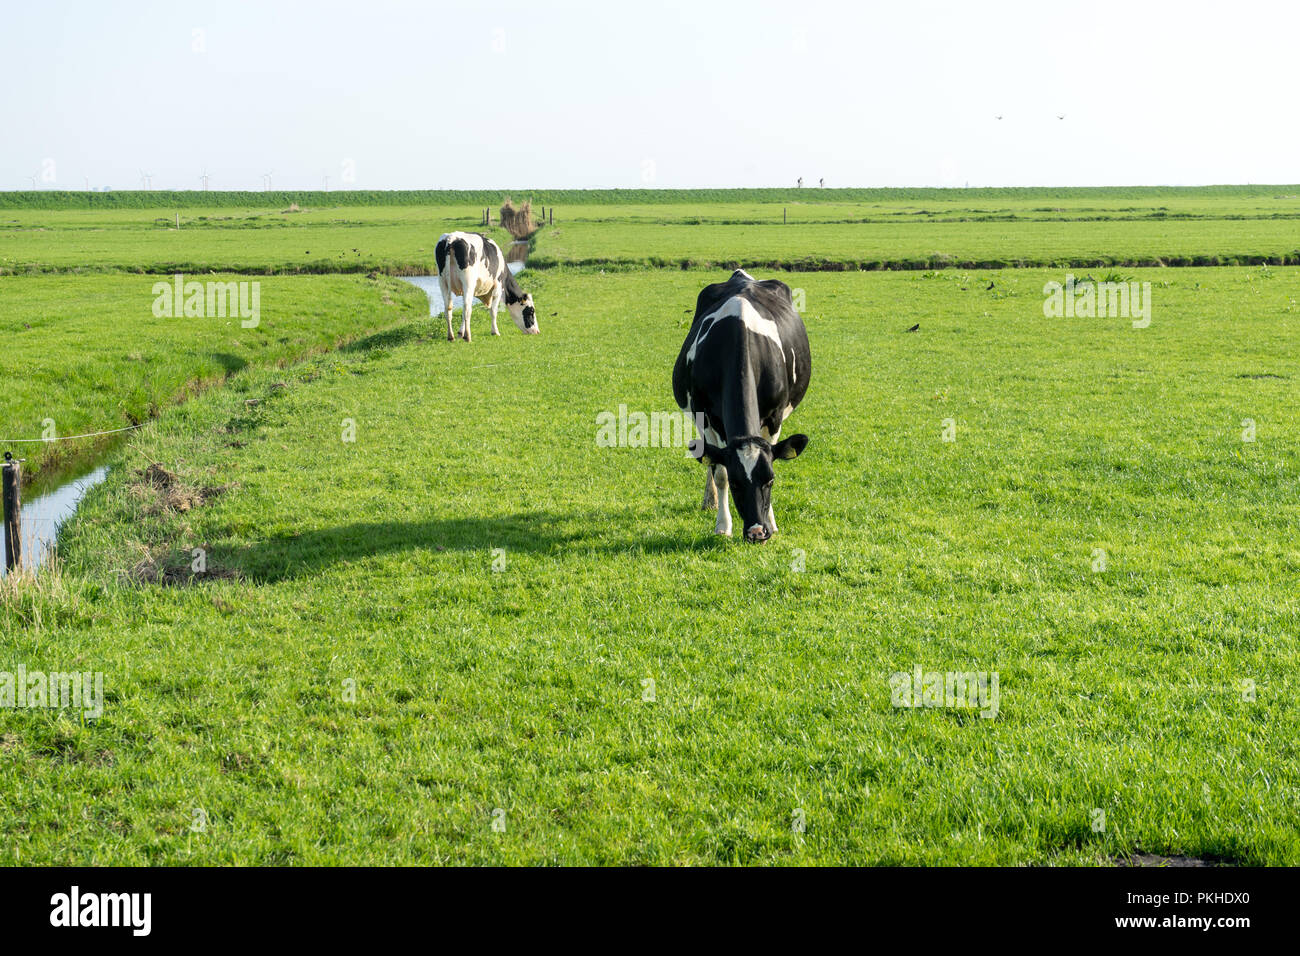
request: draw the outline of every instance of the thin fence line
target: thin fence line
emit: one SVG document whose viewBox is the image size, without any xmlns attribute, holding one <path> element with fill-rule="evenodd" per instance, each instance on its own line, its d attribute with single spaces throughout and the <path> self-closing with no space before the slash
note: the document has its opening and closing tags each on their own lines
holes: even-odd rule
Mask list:
<svg viewBox="0 0 1300 956">
<path fill-rule="evenodd" d="M 45 443 L 66 440 L 73 440 L 120 433 L 145 427 L 150 422 L 146 422 L 117 429 L 67 436 L 56 436 L 48 438 L 20 439 L 0 438 L 0 444 L 33 443 Z"/>
</svg>

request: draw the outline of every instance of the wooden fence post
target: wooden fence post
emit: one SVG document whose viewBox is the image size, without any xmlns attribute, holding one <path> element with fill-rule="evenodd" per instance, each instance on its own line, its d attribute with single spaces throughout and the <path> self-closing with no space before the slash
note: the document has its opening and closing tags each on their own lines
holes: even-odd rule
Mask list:
<svg viewBox="0 0 1300 956">
<path fill-rule="evenodd" d="M 22 546 L 20 514 L 21 510 L 21 467 L 20 462 L 12 460 L 11 454 L 7 451 L 2 469 L 3 473 L 2 491 L 5 538 L 5 567 L 8 572 L 20 567 Z"/>
</svg>

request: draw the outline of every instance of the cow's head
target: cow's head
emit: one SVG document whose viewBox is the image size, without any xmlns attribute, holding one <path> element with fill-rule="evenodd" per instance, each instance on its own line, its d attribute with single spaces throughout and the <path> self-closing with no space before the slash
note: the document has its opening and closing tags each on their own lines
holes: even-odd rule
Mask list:
<svg viewBox="0 0 1300 956">
<path fill-rule="evenodd" d="M 772 490 L 775 476 L 774 460 L 794 460 L 805 448 L 810 440 L 806 434 L 796 434 L 773 445 L 763 438 L 755 436 L 733 440 L 723 449 L 698 439 L 691 450 L 713 465 L 721 465 L 726 468 L 729 486 L 742 522 L 745 540 L 755 543 L 767 541 L 775 532 L 772 521 Z"/>
<path fill-rule="evenodd" d="M 507 307 L 517 327 L 525 334 L 539 334 L 536 310 L 532 296 L 529 292 L 521 299 L 513 303 L 507 303 Z"/>
</svg>

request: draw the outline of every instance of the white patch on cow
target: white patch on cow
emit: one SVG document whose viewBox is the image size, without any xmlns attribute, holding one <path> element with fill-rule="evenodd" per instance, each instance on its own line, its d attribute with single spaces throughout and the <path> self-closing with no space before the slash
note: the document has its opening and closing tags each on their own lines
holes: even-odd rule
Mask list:
<svg viewBox="0 0 1300 956">
<path fill-rule="evenodd" d="M 757 464 L 761 454 L 759 447 L 754 444 L 746 444 L 737 450 L 737 454 L 746 475 L 747 479 L 752 480 L 753 471 Z"/>
<path fill-rule="evenodd" d="M 715 527 L 715 532 L 720 535 L 730 536 L 732 532 L 732 519 L 729 501 L 729 486 L 726 469 L 720 465 L 714 468 L 714 476 L 717 493 L 717 519 Z"/>
<path fill-rule="evenodd" d="M 775 520 L 773 509 L 769 503 L 767 514 L 767 523 L 770 529 L 771 534 L 773 535 L 777 534 L 778 530 Z"/>
<path fill-rule="evenodd" d="M 739 299 L 742 304 L 740 311 L 740 317 L 748 330 L 753 333 L 768 338 L 776 345 L 777 352 L 784 360 L 784 350 L 777 325 L 774 321 L 763 316 L 746 299 Z"/>
<path fill-rule="evenodd" d="M 751 281 L 754 281 L 752 276 L 742 269 L 737 269 L 734 274 L 740 275 Z"/>
<path fill-rule="evenodd" d="M 750 332 L 768 338 L 777 346 L 777 354 L 784 360 L 784 348 L 775 322 L 761 315 L 748 300 L 740 296 L 733 296 L 702 320 L 697 334 L 687 354 L 687 363 L 693 362 L 699 347 L 707 336 L 719 322 L 725 319 L 738 318 Z"/>
<path fill-rule="evenodd" d="M 797 364 L 796 355 L 792 349 L 790 354 L 791 370 L 791 374 L 792 384 L 797 382 Z"/>
<path fill-rule="evenodd" d="M 725 443 L 721 435 L 706 422 L 704 426 L 702 434 L 705 439 L 709 444 L 719 448 L 723 447 Z"/>
<path fill-rule="evenodd" d="M 701 323 L 694 340 L 687 354 L 687 360 L 688 364 L 693 362 L 698 349 L 700 345 L 711 330 L 718 317 L 719 313 L 715 312 L 704 318 Z"/>
</svg>

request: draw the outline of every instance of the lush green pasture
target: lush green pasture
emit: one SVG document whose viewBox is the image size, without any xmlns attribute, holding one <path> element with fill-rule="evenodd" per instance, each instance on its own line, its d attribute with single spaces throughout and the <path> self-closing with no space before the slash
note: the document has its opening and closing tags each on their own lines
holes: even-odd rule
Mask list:
<svg viewBox="0 0 1300 956">
<path fill-rule="evenodd" d="M 285 191 L 215 191 L 123 190 L 100 192 L 45 190 L 0 192 L 0 209 L 154 209 L 222 207 L 279 208 L 293 204 L 319 206 L 445 206 L 449 205 L 494 206 L 505 195 L 551 204 L 641 205 L 771 203 L 825 200 L 844 203 L 969 202 L 1066 202 L 1147 201 L 1178 202 L 1186 199 L 1225 202 L 1297 197 L 1300 185 L 1248 185 L 1089 187 L 898 188 L 836 188 L 622 189 L 387 190 Z"/>
<path fill-rule="evenodd" d="M 109 702 L 97 723 L 63 713 L 0 710 L 5 863 L 571 862 L 626 863 L 1096 863 L 1137 849 L 1250 863 L 1300 863 L 1300 686 L 1299 431 L 1295 428 L 1300 282 L 1296 268 L 1138 270 L 1153 286 L 1153 320 L 1044 318 L 1041 286 L 1060 272 L 820 273 L 785 277 L 804 291 L 814 365 L 811 392 L 788 426 L 813 438 L 804 456 L 781 467 L 774 496 L 781 535 L 764 547 L 717 539 L 700 504 L 702 470 L 678 448 L 599 448 L 594 436 L 600 411 L 671 409 L 670 371 L 699 288 L 720 273 L 547 270 L 524 276 L 538 299 L 544 334 L 447 343 L 426 317 L 285 370 L 242 369 L 223 387 L 166 412 L 116 452 L 109 482 L 93 491 L 64 537 L 60 574 L 4 591 L 0 667 L 101 669 Z M 913 669 L 999 672 L 1000 712 L 892 708 L 889 676 Z M 196 486 L 235 486 L 187 513 L 163 513 L 136 473 L 154 461 Z M 189 575 L 195 547 L 207 552 L 208 575 Z M 740 234 L 730 254 L 747 255 L 756 237 Z M 370 285 L 340 285 L 365 302 Z"/>
<path fill-rule="evenodd" d="M 355 207 L 303 211 L 210 209 L 188 211 L 177 229 L 175 216 L 156 216 L 156 210 L 67 211 L 26 210 L 0 214 L 0 274 L 83 271 L 94 272 L 125 271 L 155 273 L 225 271 L 256 273 L 367 273 L 374 271 L 405 275 L 435 273 L 434 249 L 439 234 L 454 229 L 480 230 L 481 212 L 468 207 L 399 209 Z M 487 230 L 504 248 L 511 240 L 509 234 L 498 228 Z"/>
<path fill-rule="evenodd" d="M 848 269 L 973 267 L 981 265 L 1106 265 L 1199 263 L 1209 265 L 1238 261 L 1300 262 L 1300 222 L 1289 220 L 1140 221 L 1102 220 L 1094 221 L 901 222 L 852 224 L 688 225 L 568 223 L 538 233 L 532 264 L 542 266 L 557 263 L 644 266 L 673 266 L 698 264 L 782 267 L 815 269 L 829 266 Z"/>
<path fill-rule="evenodd" d="M 252 365 L 281 363 L 428 312 L 425 296 L 405 283 L 387 278 L 372 281 L 358 276 L 260 278 L 257 327 L 245 329 L 232 301 L 225 317 L 159 317 L 154 314 L 156 276 L 129 275 L 67 276 L 0 278 L 0 339 L 10 371 L 0 402 L 3 439 L 44 438 L 52 421 L 54 435 L 69 436 L 121 428 L 143 422 L 192 391 Z M 21 442 L 2 446 L 27 460 L 26 472 L 35 477 L 48 467 L 72 466 L 113 437 L 93 441 Z M 205 281 L 246 281 L 246 277 L 203 273 L 192 277 Z"/>
<path fill-rule="evenodd" d="M 926 268 L 952 266 L 1081 265 L 1292 263 L 1300 258 L 1300 188 L 1274 187 L 1267 194 L 1227 195 L 1206 191 L 1141 196 L 981 197 L 965 194 L 929 199 L 905 198 L 847 201 L 835 191 L 805 190 L 806 199 L 767 201 L 636 202 L 601 204 L 585 201 L 553 207 L 554 223 L 537 231 L 530 263 L 534 268 L 566 264 L 632 267 L 737 264 L 785 268 Z M 436 236 L 451 229 L 478 229 L 483 206 L 461 203 L 438 206 L 302 206 L 299 211 L 249 206 L 153 208 L 17 208 L 0 211 L 0 274 L 82 271 L 313 273 L 382 271 L 394 275 L 432 272 Z M 503 245 L 511 240 L 503 229 L 490 232 Z"/>
<path fill-rule="evenodd" d="M 1167 196 L 1070 198 L 1056 197 L 978 199 L 963 192 L 958 196 L 917 199 L 895 198 L 850 202 L 836 197 L 835 191 L 809 190 L 798 196 L 763 202 L 737 201 L 634 203 L 603 203 L 565 202 L 555 208 L 560 222 L 694 224 L 855 223 L 1138 220 L 1185 219 L 1267 219 L 1300 217 L 1300 188 L 1292 192 L 1278 191 L 1267 195 L 1227 197 L 1209 194 Z"/>
</svg>

